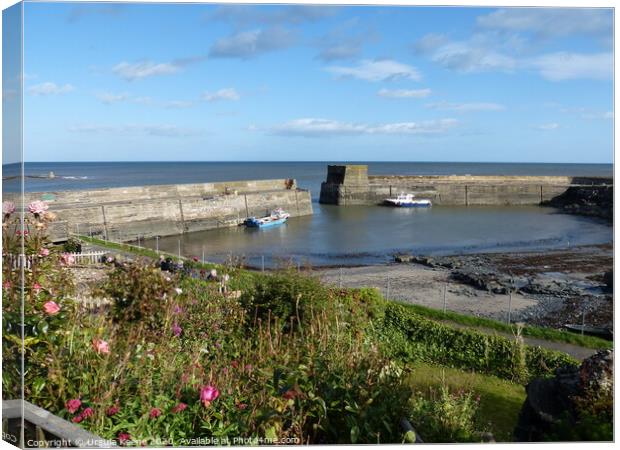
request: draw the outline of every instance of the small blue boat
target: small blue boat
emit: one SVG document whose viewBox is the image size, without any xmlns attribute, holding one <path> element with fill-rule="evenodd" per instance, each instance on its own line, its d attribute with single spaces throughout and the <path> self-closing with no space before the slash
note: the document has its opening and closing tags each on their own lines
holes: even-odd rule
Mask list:
<svg viewBox="0 0 620 450">
<path fill-rule="evenodd" d="M 266 216 L 261 218 L 252 217 L 248 218 L 244 221 L 244 226 L 252 228 L 258 228 L 269 227 L 284 224 L 290 216 L 290 214 L 284 211 L 280 207 L 272 212 L 270 216 Z"/>
</svg>

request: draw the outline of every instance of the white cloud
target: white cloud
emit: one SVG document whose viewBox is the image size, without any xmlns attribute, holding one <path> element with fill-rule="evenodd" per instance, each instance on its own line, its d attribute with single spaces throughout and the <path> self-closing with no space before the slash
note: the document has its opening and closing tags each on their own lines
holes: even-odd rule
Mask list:
<svg viewBox="0 0 620 450">
<path fill-rule="evenodd" d="M 69 127 L 70 132 L 90 134 L 136 135 L 143 135 L 163 137 L 186 137 L 199 135 L 203 133 L 201 130 L 179 127 L 175 125 L 137 125 L 133 124 L 123 125 L 113 125 L 88 124 Z"/>
<path fill-rule="evenodd" d="M 143 61 L 134 63 L 122 62 L 113 67 L 112 71 L 117 75 L 128 81 L 140 80 L 151 76 L 173 74 L 180 70 L 180 65 L 172 63 L 157 63 L 150 61 Z"/>
<path fill-rule="evenodd" d="M 416 52 L 421 53 L 428 53 L 433 51 L 441 47 L 449 42 L 448 38 L 445 34 L 435 33 L 428 33 L 414 43 L 413 48 Z"/>
<path fill-rule="evenodd" d="M 596 119 L 613 120 L 614 118 L 614 114 L 611 110 L 606 112 L 598 112 L 600 113 L 593 112 L 589 112 L 582 114 L 582 118 L 587 119 Z"/>
<path fill-rule="evenodd" d="M 377 94 L 382 97 L 389 98 L 423 98 L 428 97 L 431 93 L 431 89 L 408 90 L 404 89 L 398 89 L 394 90 L 386 89 L 380 89 Z"/>
<path fill-rule="evenodd" d="M 474 72 L 497 71 L 512 72 L 517 66 L 517 61 L 512 57 L 489 48 L 483 45 L 470 42 L 453 42 L 444 45 L 435 50 L 431 56 L 431 60 L 444 67 L 462 72 Z"/>
<path fill-rule="evenodd" d="M 613 53 L 607 53 L 585 54 L 562 52 L 558 52 L 540 56 L 536 58 L 529 60 L 526 65 L 535 69 L 545 78 L 551 81 L 559 81 L 573 79 L 588 79 L 611 80 L 613 72 Z"/>
<path fill-rule="evenodd" d="M 557 123 L 545 123 L 547 124 L 542 124 L 534 126 L 536 129 L 544 131 L 552 131 L 557 129 L 561 126 Z"/>
<path fill-rule="evenodd" d="M 403 122 L 375 125 L 363 123 L 350 123 L 318 118 L 304 118 L 290 121 L 272 128 L 272 132 L 279 135 L 288 136 L 317 137 L 342 136 L 379 134 L 394 135 L 430 135 L 444 133 L 459 123 L 454 119 L 444 119 L 414 122 Z"/>
<path fill-rule="evenodd" d="M 174 101 L 169 101 L 164 103 L 164 107 L 168 109 L 184 109 L 189 108 L 193 106 L 193 102 L 189 101 L 177 100 L 172 100 Z"/>
<path fill-rule="evenodd" d="M 389 59 L 382 59 L 380 60 L 363 60 L 356 66 L 351 67 L 337 66 L 331 66 L 326 68 L 326 70 L 340 76 L 347 77 L 352 77 L 367 81 L 375 82 L 398 79 L 410 79 L 416 81 L 421 80 L 421 75 L 415 67 Z"/>
<path fill-rule="evenodd" d="M 460 112 L 492 111 L 501 111 L 505 109 L 503 105 L 495 103 L 482 102 L 470 103 L 457 103 L 440 102 L 436 103 L 432 103 L 425 105 L 427 108 L 441 110 Z"/>
<path fill-rule="evenodd" d="M 64 94 L 73 91 L 75 88 L 70 84 L 66 84 L 62 86 L 56 84 L 52 82 L 45 82 L 30 87 L 27 91 L 29 94 L 37 96 L 58 95 Z"/>
<path fill-rule="evenodd" d="M 128 100 L 130 98 L 129 94 L 125 93 L 116 94 L 112 93 L 101 93 L 96 95 L 96 96 L 102 103 L 109 104 L 116 103 Z"/>
<path fill-rule="evenodd" d="M 231 36 L 219 39 L 214 43 L 209 52 L 209 56 L 216 58 L 236 58 L 247 59 L 267 52 L 286 48 L 290 46 L 294 43 L 294 35 L 291 31 L 278 27 L 264 30 L 261 29 L 239 32 Z"/>
<path fill-rule="evenodd" d="M 236 101 L 241 98 L 240 94 L 233 88 L 224 88 L 214 92 L 205 92 L 202 96 L 203 99 L 209 102 L 212 102 L 222 100 Z"/>
<path fill-rule="evenodd" d="M 611 32 L 613 24 L 613 13 L 611 9 L 578 8 L 510 8 L 508 9 L 501 9 L 477 18 L 477 24 L 484 28 L 535 33 L 539 35 L 553 37 L 580 34 L 599 35 Z"/>
</svg>

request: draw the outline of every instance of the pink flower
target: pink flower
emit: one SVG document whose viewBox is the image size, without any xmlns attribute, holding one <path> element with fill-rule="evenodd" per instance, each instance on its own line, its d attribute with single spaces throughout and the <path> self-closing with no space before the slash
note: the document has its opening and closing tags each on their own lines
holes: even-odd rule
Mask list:
<svg viewBox="0 0 620 450">
<path fill-rule="evenodd" d="M 33 290 L 38 293 L 42 288 L 42 287 L 39 283 L 35 282 L 33 285 Z"/>
<path fill-rule="evenodd" d="M 63 253 L 61 256 L 60 260 L 61 264 L 66 265 L 71 265 L 75 263 L 75 257 L 72 255 L 68 253 Z"/>
<path fill-rule="evenodd" d="M 107 409 L 106 414 L 107 416 L 111 417 L 115 415 L 120 411 L 120 407 L 117 405 L 115 405 Z"/>
<path fill-rule="evenodd" d="M 8 215 L 13 213 L 14 211 L 15 213 L 15 204 L 11 201 L 5 201 L 4 203 L 3 201 L 2 208 L 3 214 Z"/>
<path fill-rule="evenodd" d="M 219 392 L 214 386 L 208 385 L 210 386 L 203 386 L 200 391 L 200 401 L 203 402 L 204 406 L 209 407 L 210 403 L 219 397 Z"/>
<path fill-rule="evenodd" d="M 174 313 L 177 314 L 179 314 L 183 312 L 183 308 L 178 305 L 176 305 L 174 309 Z"/>
<path fill-rule="evenodd" d="M 253 367 L 251 366 L 253 365 L 248 364 L 245 366 L 245 370 L 249 372 L 251 372 Z"/>
<path fill-rule="evenodd" d="M 176 406 L 172 408 L 172 412 L 174 413 L 178 413 L 181 412 L 187 408 L 187 406 L 185 403 L 181 402 L 176 405 Z"/>
<path fill-rule="evenodd" d="M 109 346 L 107 342 L 98 338 L 94 338 L 92 342 L 92 345 L 94 349 L 97 353 L 104 354 L 109 354 L 110 352 Z"/>
<path fill-rule="evenodd" d="M 80 414 L 72 418 L 72 422 L 77 423 L 79 423 L 85 418 Z"/>
<path fill-rule="evenodd" d="M 180 336 L 182 332 L 182 328 L 176 323 L 174 323 L 174 324 L 172 327 L 173 334 L 178 337 L 179 336 Z"/>
<path fill-rule="evenodd" d="M 152 418 L 152 419 L 161 416 L 162 412 L 161 409 L 157 408 L 153 408 L 150 410 L 149 417 Z"/>
<path fill-rule="evenodd" d="M 28 210 L 33 214 L 42 214 L 46 212 L 44 211 L 47 211 L 49 207 L 46 202 L 40 201 L 32 201 L 28 206 Z"/>
<path fill-rule="evenodd" d="M 120 444 L 124 444 L 126 442 L 131 439 L 131 435 L 127 433 L 122 432 L 118 434 L 118 439 Z"/>
<path fill-rule="evenodd" d="M 199 260 L 200 259 L 196 256 L 193 256 L 192 259 L 194 262 L 198 262 Z"/>
<path fill-rule="evenodd" d="M 10 289 L 11 287 L 11 282 L 8 280 L 3 283 L 3 288 L 6 289 Z"/>
<path fill-rule="evenodd" d="M 238 369 L 239 363 L 239 362 L 235 360 L 234 359 L 231 363 L 231 366 L 236 369 L 237 367 Z"/>
<path fill-rule="evenodd" d="M 245 410 L 247 408 L 247 404 L 243 403 L 239 403 L 238 405 L 237 403 L 237 407 L 241 410 Z"/>
<path fill-rule="evenodd" d="M 47 301 L 43 306 L 44 312 L 49 315 L 53 315 L 57 314 L 60 310 L 61 309 L 59 305 L 56 302 L 52 301 Z"/>
<path fill-rule="evenodd" d="M 81 413 L 84 419 L 91 417 L 93 414 L 94 416 L 94 411 L 91 407 L 87 407 Z"/>
<path fill-rule="evenodd" d="M 78 399 L 72 399 L 68 401 L 67 401 L 65 406 L 68 412 L 72 414 L 76 412 L 80 407 L 82 402 Z"/>
<path fill-rule="evenodd" d="M 45 248 L 42 248 L 39 253 L 39 255 L 43 257 L 48 256 L 50 252 L 49 249 Z"/>
</svg>

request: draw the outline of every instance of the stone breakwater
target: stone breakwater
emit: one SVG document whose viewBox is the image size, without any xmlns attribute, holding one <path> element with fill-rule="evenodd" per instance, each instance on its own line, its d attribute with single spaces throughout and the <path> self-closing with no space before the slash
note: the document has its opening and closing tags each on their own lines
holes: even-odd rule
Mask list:
<svg viewBox="0 0 620 450">
<path fill-rule="evenodd" d="M 269 180 L 236 181 L 213 183 L 161 185 L 53 192 L 30 192 L 25 194 L 24 204 L 37 200 L 44 200 L 58 217 L 50 231 L 54 241 L 63 241 L 69 235 L 75 233 L 118 241 L 126 241 L 151 237 L 172 235 L 238 225 L 246 218 L 252 216 L 264 216 L 276 208 L 283 208 L 293 217 L 311 215 L 313 211 L 310 192 L 298 188 L 294 179 Z M 7 200 L 12 200 L 17 204 L 21 204 L 19 194 L 6 194 Z"/>
<path fill-rule="evenodd" d="M 344 166 L 328 166 L 327 180 L 321 184 L 320 203 L 342 205 L 373 205 L 382 203 L 384 199 L 397 195 L 401 192 L 411 193 L 420 198 L 427 198 L 437 205 L 538 205 L 549 202 L 563 194 L 571 187 L 588 185 L 589 189 L 607 189 L 614 184 L 612 178 L 553 176 L 489 176 L 454 175 L 446 176 L 369 176 L 367 165 L 346 165 Z"/>
</svg>

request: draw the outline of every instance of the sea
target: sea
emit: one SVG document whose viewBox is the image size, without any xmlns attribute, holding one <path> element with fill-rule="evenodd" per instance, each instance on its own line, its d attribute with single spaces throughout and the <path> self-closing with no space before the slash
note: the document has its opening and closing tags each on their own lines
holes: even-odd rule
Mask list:
<svg viewBox="0 0 620 450">
<path fill-rule="evenodd" d="M 565 214 L 552 208 L 533 206 L 492 206 L 478 207 L 436 206 L 426 209 L 395 209 L 376 206 L 343 206 L 323 205 L 318 203 L 321 182 L 325 180 L 328 164 L 345 164 L 341 161 L 317 162 L 40 162 L 25 164 L 25 190 L 39 192 L 145 185 L 210 182 L 255 179 L 295 178 L 299 187 L 310 190 L 313 200 L 314 215 L 305 217 L 292 218 L 284 225 L 268 229 L 227 228 L 152 239 L 140 240 L 140 245 L 179 254 L 220 262 L 233 259 L 254 267 L 286 265 L 339 266 L 388 263 L 398 252 L 431 255 L 540 250 L 613 242 L 612 226 L 597 219 Z M 370 175 L 530 175 L 613 176 L 613 166 L 609 164 L 473 163 L 422 162 L 353 162 L 357 164 L 368 164 Z M 18 181 L 5 178 L 18 174 L 18 165 L 3 165 L 3 192 L 19 191 Z M 30 178 L 45 175 L 54 172 L 55 178 Z"/>
</svg>

